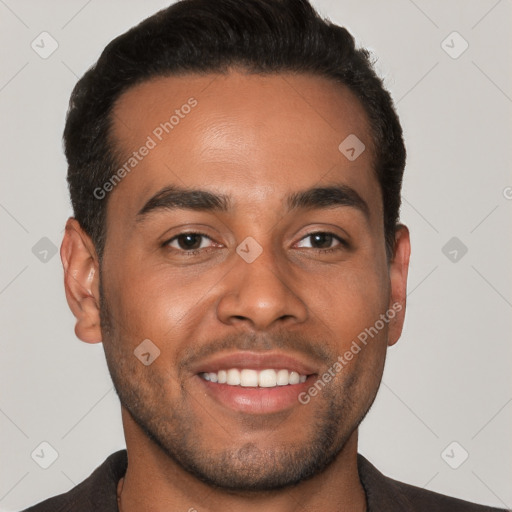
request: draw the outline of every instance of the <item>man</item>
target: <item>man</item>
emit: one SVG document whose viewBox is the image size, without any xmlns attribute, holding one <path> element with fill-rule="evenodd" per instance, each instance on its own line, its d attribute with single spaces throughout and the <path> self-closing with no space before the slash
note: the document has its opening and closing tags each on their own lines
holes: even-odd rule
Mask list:
<svg viewBox="0 0 512 512">
<path fill-rule="evenodd" d="M 246 511 L 487 511 L 494 510 L 389 480 L 357 452 L 357 429 L 372 404 L 380 384 L 387 348 L 399 339 L 403 325 L 410 246 L 408 229 L 398 222 L 405 153 L 401 128 L 390 98 L 370 65 L 368 52 L 356 48 L 348 31 L 320 19 L 306 0 L 184 0 L 160 12 L 111 42 L 73 91 L 64 135 L 70 191 L 75 217 L 68 220 L 61 250 L 68 304 L 76 318 L 76 335 L 86 343 L 102 342 L 110 372 L 121 403 L 127 450 L 113 454 L 86 480 L 67 493 L 28 509 L 35 511 L 241 510 Z M 372 328 L 372 338 L 361 336 Z"/>
</svg>

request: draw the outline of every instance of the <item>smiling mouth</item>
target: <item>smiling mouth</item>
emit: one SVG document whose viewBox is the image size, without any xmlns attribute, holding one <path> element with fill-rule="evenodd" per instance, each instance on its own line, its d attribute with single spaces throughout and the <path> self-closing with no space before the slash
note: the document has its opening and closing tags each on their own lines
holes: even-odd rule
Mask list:
<svg viewBox="0 0 512 512">
<path fill-rule="evenodd" d="M 198 375 L 202 378 L 207 381 L 220 384 L 225 384 L 229 386 L 248 387 L 274 388 L 274 387 L 295 385 L 306 381 L 308 376 L 288 369 L 271 369 L 273 368 L 259 370 L 230 368 L 225 370 L 220 370 L 216 372 L 203 372 Z"/>
</svg>

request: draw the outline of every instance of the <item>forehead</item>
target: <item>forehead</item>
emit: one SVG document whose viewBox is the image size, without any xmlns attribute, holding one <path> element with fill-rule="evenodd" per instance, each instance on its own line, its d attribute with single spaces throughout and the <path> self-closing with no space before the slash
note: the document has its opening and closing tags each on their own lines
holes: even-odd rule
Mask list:
<svg viewBox="0 0 512 512">
<path fill-rule="evenodd" d="M 118 149 L 118 164 L 125 167 L 122 180 L 113 191 L 109 207 L 121 215 L 134 215 L 149 197 L 162 188 L 173 184 L 188 187 L 198 186 L 231 195 L 258 209 L 262 202 L 278 202 L 284 193 L 328 182 L 342 182 L 367 195 L 378 193 L 378 186 L 373 170 L 373 153 L 369 125 L 363 108 L 353 93 L 345 87 L 323 78 L 308 75 L 282 74 L 264 75 L 232 71 L 226 74 L 190 75 L 155 78 L 131 88 L 120 97 L 114 107 L 112 136 Z M 367 147 L 357 159 L 351 160 L 339 149 L 346 139 L 359 141 Z"/>
</svg>

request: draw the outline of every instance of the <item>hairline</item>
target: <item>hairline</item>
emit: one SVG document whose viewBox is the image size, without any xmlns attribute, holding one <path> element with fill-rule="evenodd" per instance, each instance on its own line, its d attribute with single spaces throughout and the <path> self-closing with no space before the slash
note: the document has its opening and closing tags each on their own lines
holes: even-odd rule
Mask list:
<svg viewBox="0 0 512 512">
<path fill-rule="evenodd" d="M 301 70 L 287 69 L 267 71 L 255 69 L 241 63 L 214 65 L 209 71 L 183 70 L 174 71 L 167 73 L 156 73 L 136 81 L 120 91 L 113 101 L 106 115 L 106 143 L 109 153 L 106 157 L 110 159 L 112 166 L 111 171 L 113 172 L 121 166 L 126 157 L 123 152 L 130 152 L 122 146 L 123 142 L 115 133 L 116 120 L 115 113 L 123 97 L 128 93 L 149 83 L 172 78 L 180 78 L 210 76 L 227 76 L 233 73 L 240 73 L 248 75 L 273 76 L 285 75 L 296 76 L 303 76 L 322 79 L 337 87 L 345 89 L 359 105 L 364 113 L 364 119 L 365 129 L 369 136 L 370 144 L 366 144 L 366 150 L 370 151 L 370 165 L 379 190 L 382 203 L 384 200 L 383 195 L 384 191 L 379 179 L 378 166 L 380 158 L 377 148 L 377 135 L 366 106 L 351 87 L 342 81 L 326 74 L 312 70 Z M 97 251 L 100 263 L 107 243 L 108 214 L 110 198 L 115 190 L 106 195 L 104 223 L 100 234 L 101 246 Z M 382 214 L 384 237 L 387 252 L 387 236 L 385 222 L 385 208 L 383 203 Z"/>
</svg>

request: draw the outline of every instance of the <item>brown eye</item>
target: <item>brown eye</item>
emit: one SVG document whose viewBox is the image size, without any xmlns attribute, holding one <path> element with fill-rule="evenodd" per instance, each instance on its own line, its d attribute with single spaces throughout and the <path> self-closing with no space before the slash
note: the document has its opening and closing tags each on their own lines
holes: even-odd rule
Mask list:
<svg viewBox="0 0 512 512">
<path fill-rule="evenodd" d="M 196 251 L 208 247 L 207 245 L 204 245 L 204 239 L 211 240 L 208 236 L 201 233 L 182 233 L 178 235 L 167 241 L 164 245 L 180 251 Z"/>
<path fill-rule="evenodd" d="M 330 248 L 334 239 L 333 235 L 326 233 L 316 233 L 310 236 L 312 243 L 315 247 L 316 248 Z"/>
<path fill-rule="evenodd" d="M 323 250 L 335 250 L 342 247 L 347 247 L 347 242 L 333 233 L 323 232 L 314 232 L 316 233 L 311 233 L 304 237 L 299 243 L 299 247 L 310 247 L 314 249 Z M 310 245 L 301 245 L 306 239 L 310 239 Z"/>
</svg>

